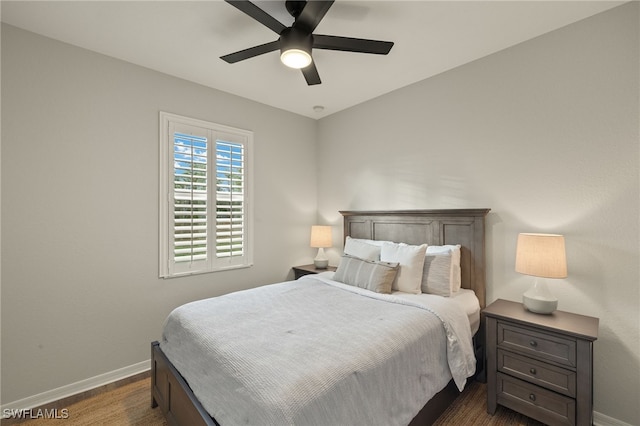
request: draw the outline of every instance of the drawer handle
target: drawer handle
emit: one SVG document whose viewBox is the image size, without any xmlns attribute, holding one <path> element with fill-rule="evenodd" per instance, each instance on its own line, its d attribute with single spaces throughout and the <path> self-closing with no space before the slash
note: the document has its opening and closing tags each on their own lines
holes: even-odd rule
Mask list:
<svg viewBox="0 0 640 426">
<path fill-rule="evenodd" d="M 535 375 L 537 372 L 535 368 L 530 368 L 530 374 Z"/>
<path fill-rule="evenodd" d="M 531 340 L 529 343 L 530 346 L 535 348 L 536 346 L 537 348 L 537 342 L 535 340 Z"/>
<path fill-rule="evenodd" d="M 529 397 L 530 400 L 532 401 L 536 401 L 536 396 L 534 394 L 530 394 Z"/>
</svg>

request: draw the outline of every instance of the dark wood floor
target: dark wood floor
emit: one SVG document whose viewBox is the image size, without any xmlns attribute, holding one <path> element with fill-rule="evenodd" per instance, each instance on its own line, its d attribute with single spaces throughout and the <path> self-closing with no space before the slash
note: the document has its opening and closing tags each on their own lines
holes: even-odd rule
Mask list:
<svg viewBox="0 0 640 426">
<path fill-rule="evenodd" d="M 70 404 L 64 407 L 58 406 L 57 414 L 62 414 L 62 409 L 67 409 L 68 419 L 37 419 L 20 422 L 21 426 L 46 426 L 81 425 L 79 426 L 108 425 L 165 426 L 167 424 L 159 409 L 151 409 L 150 404 L 150 378 L 145 378 L 135 381 Z M 452 425 L 529 426 L 538 426 L 542 424 L 503 407 L 498 407 L 497 413 L 493 416 L 486 413 L 486 385 L 478 382 L 469 383 L 466 389 L 439 419 L 434 426 Z M 2 426 L 17 422 L 2 420 Z"/>
</svg>

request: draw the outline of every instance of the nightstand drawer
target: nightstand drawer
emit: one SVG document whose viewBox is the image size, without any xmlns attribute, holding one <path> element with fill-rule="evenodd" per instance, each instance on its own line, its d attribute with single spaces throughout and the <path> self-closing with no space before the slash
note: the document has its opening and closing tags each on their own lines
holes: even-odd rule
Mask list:
<svg viewBox="0 0 640 426">
<path fill-rule="evenodd" d="M 576 373 L 574 371 L 548 364 L 523 356 L 500 349 L 498 349 L 498 371 L 503 372 L 546 388 L 566 395 L 572 397 L 576 397 Z"/>
<path fill-rule="evenodd" d="M 498 322 L 497 346 L 540 359 L 545 360 L 572 367 L 576 366 L 576 340 L 554 334 L 537 331 L 516 326 L 510 323 Z"/>
<path fill-rule="evenodd" d="M 576 409 L 575 400 L 544 389 L 537 386 L 501 373 L 497 373 L 497 400 L 499 404 L 506 406 L 528 416 L 536 419 L 549 425 L 576 425 Z"/>
</svg>

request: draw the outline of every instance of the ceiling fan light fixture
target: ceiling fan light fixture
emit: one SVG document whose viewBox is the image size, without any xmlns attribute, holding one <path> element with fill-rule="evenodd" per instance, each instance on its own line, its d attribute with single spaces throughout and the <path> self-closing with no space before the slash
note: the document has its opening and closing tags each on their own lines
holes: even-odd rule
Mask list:
<svg viewBox="0 0 640 426">
<path fill-rule="evenodd" d="M 286 28 L 280 35 L 281 59 L 282 63 L 289 67 L 297 69 L 305 68 L 311 64 L 312 60 L 311 53 L 313 42 L 311 34 L 296 28 Z"/>
<path fill-rule="evenodd" d="M 291 48 L 286 50 L 281 53 L 281 59 L 282 63 L 291 68 L 298 69 L 304 68 L 310 65 L 312 61 L 311 55 L 307 52 L 301 49 Z"/>
</svg>

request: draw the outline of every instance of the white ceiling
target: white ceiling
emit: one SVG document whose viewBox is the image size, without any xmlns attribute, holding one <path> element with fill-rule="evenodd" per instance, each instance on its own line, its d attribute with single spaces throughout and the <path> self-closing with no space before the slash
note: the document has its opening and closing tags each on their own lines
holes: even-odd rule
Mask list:
<svg viewBox="0 0 640 426">
<path fill-rule="evenodd" d="M 347 1 L 337 0 L 316 29 L 315 33 L 392 41 L 396 44 L 387 56 L 320 50 L 313 50 L 313 56 L 322 81 L 322 85 L 308 86 L 299 70 L 289 69 L 279 62 L 279 52 L 272 52 L 234 64 L 226 64 L 219 56 L 278 39 L 278 35 L 222 0 L 194 1 L 1 1 L 0 11 L 3 22 L 55 39 L 312 118 L 320 118 L 474 60 L 619 5 L 622 1 Z M 259 6 L 286 25 L 293 21 L 284 8 L 284 1 L 255 1 Z M 321 113 L 313 110 L 318 104 L 325 108 Z"/>
</svg>

